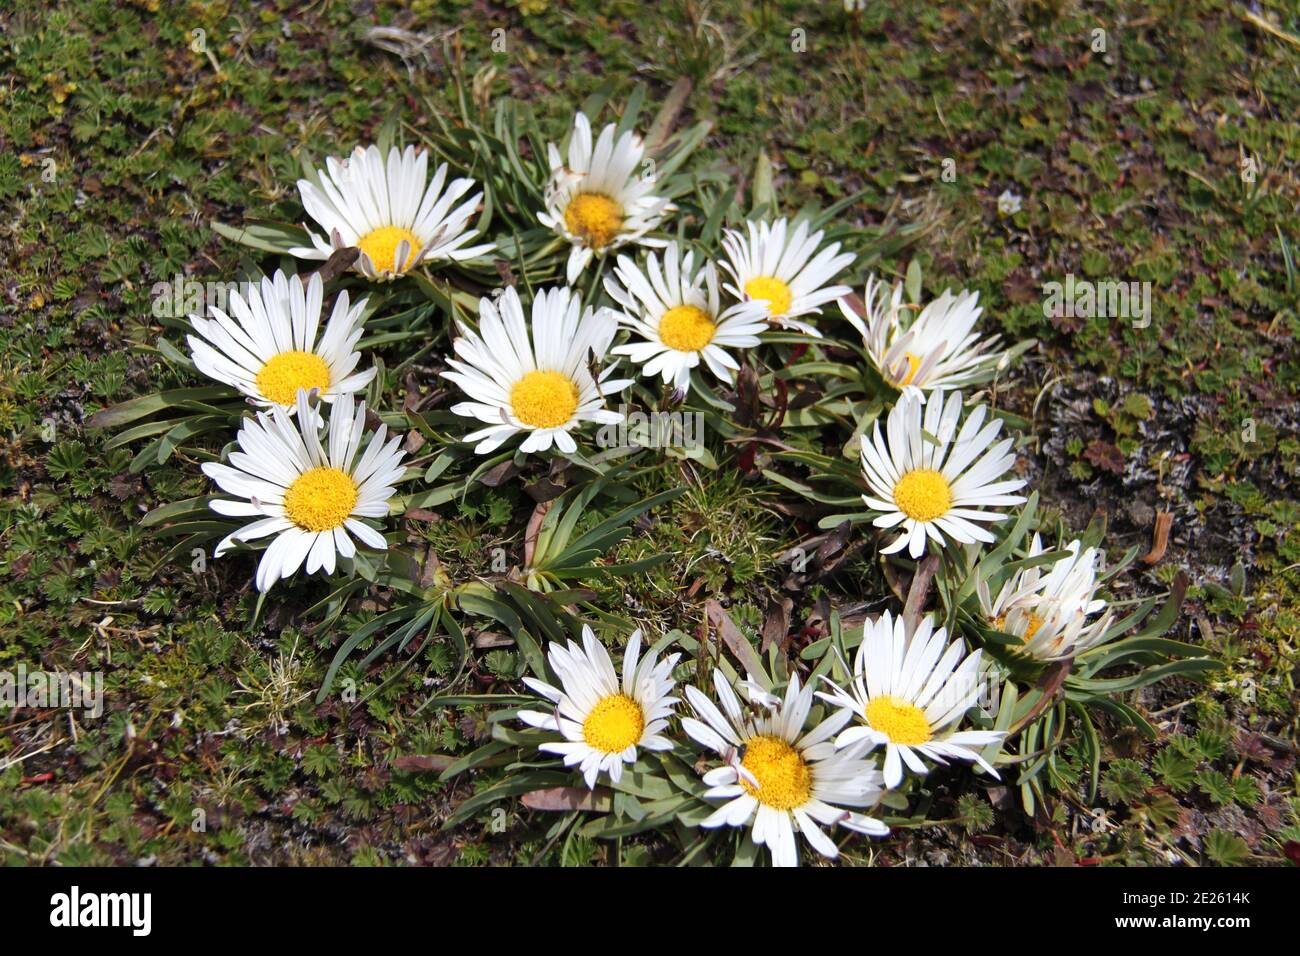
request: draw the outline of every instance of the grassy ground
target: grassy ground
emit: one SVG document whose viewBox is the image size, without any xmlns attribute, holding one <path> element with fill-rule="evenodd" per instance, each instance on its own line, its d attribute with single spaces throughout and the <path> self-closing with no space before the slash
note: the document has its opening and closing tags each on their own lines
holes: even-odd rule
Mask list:
<svg viewBox="0 0 1300 956">
<path fill-rule="evenodd" d="M 354 2 L 180 3 L 77 1 L 0 13 L 0 185 L 4 266 L 0 329 L 0 666 L 105 671 L 108 709 L 98 721 L 53 711 L 0 712 L 0 856 L 7 863 L 395 863 L 612 862 L 616 847 L 582 840 L 547 846 L 547 820 L 512 807 L 504 828 L 484 818 L 444 831 L 446 813 L 484 781 L 438 782 L 425 757 L 466 752 L 485 734 L 476 711 L 411 711 L 452 667 L 451 652 L 435 643 L 364 708 L 312 703 L 338 639 L 298 613 L 324 585 L 302 585 L 302 602 L 274 603 L 251 630 L 250 560 L 219 561 L 197 575 L 136 526 L 148 508 L 206 490 L 193 460 L 130 474 L 131 453 L 82 428 L 94 411 L 157 386 L 187 384 L 157 354 L 151 287 L 180 273 L 221 279 L 246 255 L 208 230 L 210 220 L 297 216 L 293 186 L 301 150 L 319 157 L 367 141 L 397 102 L 416 133 L 433 125 L 417 103 L 451 103 L 443 34 L 484 93 L 528 100 L 558 138 L 578 101 L 604 81 L 626 94 L 638 80 L 659 97 L 683 74 L 695 84 L 683 118 L 713 121 L 708 151 L 744 178 L 765 146 L 788 210 L 868 190 L 849 216 L 888 237 L 918 225 L 907 241 L 884 242 L 876 270 L 896 276 L 918 257 L 931 295 L 950 285 L 978 288 L 991 326 L 1041 342 L 999 386 L 999 402 L 1034 422 L 1022 469 L 1071 528 L 1105 512 L 1112 552 L 1149 544 L 1157 510 L 1174 514 L 1167 555 L 1126 579 L 1134 593 L 1156 593 L 1183 566 L 1194 584 L 1173 636 L 1206 646 L 1227 663 L 1212 684 L 1164 683 L 1131 701 L 1163 729 L 1160 742 L 1113 734 L 1095 808 L 1069 791 L 1031 820 L 1005 791 L 956 781 L 929 816 L 961 822 L 904 831 L 852 857 L 880 862 L 1282 862 L 1300 850 L 1296 776 L 1296 667 L 1300 664 L 1299 285 L 1283 253 L 1300 243 L 1300 46 L 1246 18 L 1247 6 L 1203 0 L 874 4 L 855 22 L 835 4 L 612 3 Z M 775 557 L 799 537 L 773 490 L 724 467 L 676 504 L 674 521 L 641 529 L 616 556 L 671 552 L 669 563 L 600 596 L 653 628 L 697 628 L 707 597 L 728 601 L 737 623 L 756 633 L 772 600 L 790 596 L 795 631 L 828 603 L 861 604 L 868 562 L 858 558 L 832 578 L 791 593 Z M 486 569 L 493 546 L 518 550 L 530 503 L 512 491 L 440 508 L 441 521 L 408 523 L 461 579 Z M 1068 274 L 1152 283 L 1152 324 L 1044 317 L 1042 284 Z M 372 25 L 398 25 L 436 38 L 404 61 L 366 41 Z M 468 684 L 485 691 L 514 670 L 511 650 L 477 651 Z M 359 682 L 378 689 L 405 659 L 381 658 Z M 1300 36 L 1295 7 L 1272 2 L 1278 30 Z M 655 845 L 627 841 L 621 862 L 654 860 Z M 1020 213 L 999 217 L 996 197 L 1006 189 L 1024 197 Z"/>
</svg>

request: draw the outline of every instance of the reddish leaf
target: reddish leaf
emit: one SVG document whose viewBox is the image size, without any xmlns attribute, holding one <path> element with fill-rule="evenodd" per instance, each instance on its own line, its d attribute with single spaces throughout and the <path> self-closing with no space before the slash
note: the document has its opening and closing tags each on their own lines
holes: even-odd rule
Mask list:
<svg viewBox="0 0 1300 956">
<path fill-rule="evenodd" d="M 1093 440 L 1084 452 L 1084 457 L 1094 466 L 1118 475 L 1123 473 L 1124 467 L 1124 455 L 1116 446 L 1100 440 Z"/>
<path fill-rule="evenodd" d="M 709 623 L 717 632 L 727 647 L 744 668 L 750 673 L 757 675 L 763 673 L 762 665 L 752 645 L 731 619 L 724 608 L 714 599 L 710 599 L 705 602 L 706 617 Z"/>
<path fill-rule="evenodd" d="M 523 794 L 521 799 L 523 804 L 530 809 L 545 811 L 576 811 L 609 812 L 612 803 L 611 792 L 608 788 L 600 787 L 593 791 L 583 787 L 558 787 L 535 790 Z"/>
<path fill-rule="evenodd" d="M 762 630 L 761 650 L 765 652 L 769 647 L 774 646 L 780 647 L 784 645 L 789 626 L 793 602 L 790 598 L 783 598 L 779 600 L 769 599 L 765 612 Z"/>
<path fill-rule="evenodd" d="M 418 771 L 436 771 L 441 772 L 453 764 L 456 758 L 449 755 L 434 754 L 436 755 L 408 755 L 395 758 L 391 763 L 394 769 L 407 772 Z"/>
<path fill-rule="evenodd" d="M 524 555 L 524 567 L 532 567 L 536 544 L 544 520 L 552 505 L 552 500 L 538 502 L 526 526 L 525 532 Z"/>
<path fill-rule="evenodd" d="M 519 472 L 512 460 L 508 460 L 492 468 L 478 479 L 479 483 L 487 487 L 494 488 L 500 486 Z"/>
</svg>

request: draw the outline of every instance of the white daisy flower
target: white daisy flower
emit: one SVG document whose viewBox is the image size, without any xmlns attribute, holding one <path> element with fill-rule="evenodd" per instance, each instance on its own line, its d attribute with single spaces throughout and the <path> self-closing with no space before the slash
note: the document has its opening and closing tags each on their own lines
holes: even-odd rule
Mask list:
<svg viewBox="0 0 1300 956">
<path fill-rule="evenodd" d="M 727 256 L 722 265 L 735 282 L 726 289 L 742 301 L 760 300 L 766 302 L 769 322 L 814 336 L 821 336 L 812 325 L 796 320 L 799 315 L 820 314 L 822 305 L 848 294 L 852 289 L 843 285 L 827 285 L 855 259 L 852 253 L 839 254 L 840 244 L 836 242 L 817 252 L 825 235 L 820 230 L 810 234 L 808 222 L 802 219 L 791 229 L 785 217 L 773 223 L 748 221 L 748 237 L 736 230 L 727 230 L 722 242 Z"/>
<path fill-rule="evenodd" d="M 680 655 L 675 653 L 658 662 L 652 652 L 639 661 L 642 641 L 640 629 L 632 633 L 624 655 L 621 683 L 609 655 L 588 626 L 582 626 L 583 647 L 570 640 L 567 648 L 551 642 L 547 655 L 552 670 L 560 678 L 561 688 L 526 676 L 523 682 L 556 706 L 551 712 L 521 711 L 517 716 L 528 725 L 562 733 L 565 741 L 542 743 L 538 749 L 563 756 L 565 766 L 578 766 L 589 788 L 594 788 L 599 774 L 606 773 L 614 784 L 620 782 L 624 764 L 635 764 L 638 746 L 655 751 L 671 750 L 672 742 L 660 733 L 666 726 L 678 698 L 669 696 L 675 683 L 671 673 Z"/>
<path fill-rule="evenodd" d="M 644 273 L 627 256 L 619 255 L 614 271 L 621 284 L 607 278 L 604 285 L 610 296 L 627 310 L 622 323 L 645 340 L 614 347 L 613 353 L 628 356 L 648 378 L 658 375 L 681 391 L 688 387 L 691 370 L 703 362 L 717 378 L 731 385 L 740 366 L 725 349 L 730 348 L 751 348 L 761 343 L 758 334 L 766 329 L 766 310 L 762 302 L 738 303 L 722 311 L 716 266 L 710 261 L 696 270 L 693 251 L 683 254 L 675 240 L 665 250 L 662 271 L 656 254 L 649 254 Z"/>
<path fill-rule="evenodd" d="M 586 116 L 578 111 L 569 143 L 567 167 L 554 143 L 548 145 L 550 176 L 544 195 L 545 212 L 539 214 L 539 221 L 573 245 L 567 265 L 567 282 L 572 284 L 595 256 L 630 243 L 652 246 L 664 246 L 663 240 L 645 238 L 646 233 L 658 227 L 665 216 L 676 209 L 667 198 L 653 194 L 657 184 L 655 173 L 642 168 L 646 149 L 641 138 L 629 130 L 616 140 L 616 125 L 607 124 L 593 146 L 591 126 Z"/>
<path fill-rule="evenodd" d="M 440 164 L 430 183 L 427 179 L 428 153 L 408 145 L 404 152 L 392 146 L 385 161 L 377 146 L 357 147 L 348 159 L 327 158 L 326 168 L 318 171 L 319 185 L 302 178 L 297 184 L 305 211 L 327 232 L 327 239 L 309 232 L 313 246 L 290 249 L 291 255 L 308 259 L 325 259 L 338 249 L 356 246 L 362 252 L 354 268 L 371 280 L 387 281 L 397 278 L 421 262 L 443 260 L 466 261 L 494 249 L 494 243 L 464 247 L 478 232 L 466 227 L 482 196 L 481 190 L 453 209 L 454 205 L 477 184 L 471 178 L 458 178 L 447 184 L 447 164 Z"/>
<path fill-rule="evenodd" d="M 980 508 L 1024 503 L 1025 497 L 1009 494 L 1027 484 L 1023 479 L 999 481 L 1015 461 L 1012 437 L 993 444 L 1003 422 L 996 419 L 984 425 L 987 409 L 978 405 L 966 419 L 954 442 L 952 438 L 962 411 L 961 392 L 946 393 L 937 390 L 924 399 L 914 393 L 905 393 L 887 416 L 887 443 L 882 437 L 879 422 L 875 423 L 871 442 L 862 441 L 861 462 L 871 494 L 862 496 L 868 507 L 883 513 L 872 522 L 878 528 L 902 527 L 900 535 L 881 551 L 886 555 L 907 548 L 911 558 L 919 558 L 926 550 L 928 538 L 941 548 L 949 538 L 961 543 L 994 542 L 994 536 L 975 522 L 1001 522 L 1007 516 Z"/>
<path fill-rule="evenodd" d="M 872 747 L 885 745 L 884 779 L 886 787 L 895 788 L 902 782 L 903 764 L 919 776 L 928 773 L 924 758 L 942 764 L 952 759 L 974 762 L 997 778 L 998 774 L 980 755 L 980 749 L 1003 740 L 1003 731 L 956 730 L 963 716 L 979 701 L 981 651 L 962 658 L 966 647 L 960 639 L 948 643 L 945 628 L 934 629 L 930 616 L 923 619 L 909 639 L 903 617 L 894 618 L 887 611 L 874 622 L 867 622 L 854 662 L 852 682 L 847 690 L 824 677 L 834 692 L 817 694 L 861 723 L 838 734 L 836 747 L 850 747 L 867 740 Z"/>
<path fill-rule="evenodd" d="M 990 623 L 1006 617 L 1015 607 L 1037 603 L 1044 581 L 1042 564 L 1019 570 L 1003 583 L 995 599 L 992 595 L 987 578 L 977 580 L 976 589 L 983 614 Z M 1040 534 L 1035 533 L 1025 558 L 1034 558 L 1046 552 Z"/>
<path fill-rule="evenodd" d="M 911 319 L 904 318 L 912 311 L 902 304 L 903 287 L 900 282 L 891 290 L 873 276 L 868 278 L 862 300 L 867 311 L 865 319 L 843 298 L 838 302 L 845 317 L 861 334 L 869 357 L 884 379 L 896 388 L 923 391 L 959 388 L 990 380 L 1007 361 L 1006 352 L 994 351 L 999 341 L 997 335 L 982 340 L 974 328 L 982 310 L 977 304 L 978 292 L 964 291 L 955 297 L 949 290 L 927 305 Z"/>
<path fill-rule="evenodd" d="M 1021 569 L 1001 587 L 996 599 L 992 598 L 987 582 L 982 580 L 976 585 L 982 612 L 992 626 L 1023 641 L 1018 650 L 1042 662 L 1070 659 L 1102 642 L 1113 621 L 1113 610 L 1089 621 L 1090 617 L 1107 609 L 1107 601 L 1096 596 L 1101 584 L 1097 580 L 1098 565 L 1105 555 L 1098 548 L 1081 549 L 1081 542 L 1076 539 L 1063 547 L 1070 554 L 1055 561 L 1044 574 L 1042 565 Z M 1040 536 L 1036 533 L 1030 545 L 1028 558 L 1045 553 Z"/>
<path fill-rule="evenodd" d="M 854 831 L 880 836 L 888 833 L 888 827 L 875 819 L 843 808 L 873 808 L 880 799 L 882 778 L 873 760 L 862 758 L 869 746 L 865 742 L 838 751 L 831 739 L 852 717 L 840 711 L 805 733 L 804 727 L 814 701 L 813 687 L 800 688 L 797 675 L 791 678 L 784 700 L 773 703 L 769 695 L 751 694 L 751 709 L 745 710 L 722 672 L 714 670 L 714 686 L 721 710 L 695 687 L 686 687 L 686 697 L 699 719 L 684 717 L 681 726 L 694 741 L 720 755 L 726 764 L 705 774 L 706 798 L 728 801 L 700 824 L 704 827 L 752 825 L 752 841 L 769 847 L 775 866 L 795 866 L 799 858 L 794 833 L 799 832 L 820 855 L 835 859 L 839 849 L 820 827 L 838 824 Z"/>
<path fill-rule="evenodd" d="M 198 334 L 187 337 L 195 367 L 211 378 L 234 387 L 261 407 L 279 406 L 293 415 L 299 389 L 314 390 L 323 401 L 331 403 L 341 396 L 363 389 L 375 376 L 376 368 L 354 373 L 362 355 L 354 349 L 363 333 L 364 299 L 350 307 L 347 291 L 340 291 L 322 336 L 320 332 L 324 282 L 314 273 L 304 286 L 301 276 L 278 272 L 248 287 L 246 298 L 235 290 L 229 297 L 230 314 L 210 305 L 211 319 L 191 314 L 188 319 Z"/>
<path fill-rule="evenodd" d="M 607 380 L 615 365 L 606 366 L 595 378 L 587 363 L 590 356 L 598 366 L 604 359 L 617 329 L 617 319 L 612 309 L 582 309 L 580 297 L 567 287 L 537 291 L 532 306 L 531 338 L 517 291 L 507 288 L 497 304 L 487 297 L 480 300 L 478 334 L 462 323 L 453 347 L 461 360 L 447 359 L 453 371 L 442 372 L 473 400 L 452 406 L 454 414 L 476 418 L 490 426 L 465 436 L 465 442 L 478 442 L 476 453 L 487 454 L 518 433 L 528 433 L 519 449 L 524 452 L 546 451 L 553 442 L 562 452 L 573 453 L 577 446 L 570 432 L 584 422 L 616 424 L 623 416 L 604 407 L 604 397 L 628 386 L 632 380 Z"/>
<path fill-rule="evenodd" d="M 244 421 L 235 440 L 241 450 L 230 453 L 229 464 L 204 463 L 202 469 L 223 491 L 243 500 L 213 500 L 209 506 L 221 515 L 258 518 L 220 541 L 213 556 L 220 557 L 236 543 L 276 535 L 258 563 L 256 587 L 263 592 L 304 565 L 306 574 L 335 572 L 336 554 L 347 560 L 357 552 L 352 536 L 375 550 L 387 549 L 384 536 L 359 519 L 384 517 L 404 468 L 398 435 L 385 444 L 386 426 L 380 425 L 358 460 L 365 423 L 365 403 L 355 409 L 351 395 L 342 396 L 334 405 L 328 420 L 328 448 L 322 445 L 307 391 L 298 391 L 296 422 L 279 405 Z"/>
<path fill-rule="evenodd" d="M 1016 215 L 1021 211 L 1022 205 L 1022 197 L 1008 189 L 1003 191 L 997 198 L 997 207 L 999 216 L 1004 218 Z"/>
</svg>

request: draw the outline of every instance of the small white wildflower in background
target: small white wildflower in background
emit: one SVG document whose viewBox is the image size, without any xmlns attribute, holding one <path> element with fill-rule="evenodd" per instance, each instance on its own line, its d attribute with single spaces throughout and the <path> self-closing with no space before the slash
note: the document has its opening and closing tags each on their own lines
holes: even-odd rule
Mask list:
<svg viewBox="0 0 1300 956">
<path fill-rule="evenodd" d="M 1021 211 L 1022 207 L 1022 197 L 1008 190 L 1004 190 L 999 196 L 997 200 L 999 217 L 1007 218 L 1015 215 Z"/>
</svg>

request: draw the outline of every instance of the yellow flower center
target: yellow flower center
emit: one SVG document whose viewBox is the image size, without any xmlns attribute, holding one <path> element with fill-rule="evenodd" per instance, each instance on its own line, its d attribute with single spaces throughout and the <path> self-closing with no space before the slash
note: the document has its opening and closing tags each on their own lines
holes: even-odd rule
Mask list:
<svg viewBox="0 0 1300 956">
<path fill-rule="evenodd" d="M 745 790 L 761 802 L 778 810 L 787 811 L 801 806 L 808 802 L 812 793 L 812 773 L 800 752 L 784 740 L 766 735 L 748 739 L 741 765 L 759 781 L 757 788 L 742 777 L 741 782 Z"/>
<path fill-rule="evenodd" d="M 911 383 L 916 373 L 921 361 L 919 357 L 910 352 L 905 352 L 903 357 L 908 362 L 908 369 L 902 378 L 895 383 L 899 388 L 903 388 Z"/>
<path fill-rule="evenodd" d="M 623 224 L 623 210 L 617 202 L 603 194 L 591 192 L 581 192 L 572 197 L 565 211 L 565 222 L 569 231 L 584 240 L 586 244 L 596 249 L 604 248 L 619 234 Z"/>
<path fill-rule="evenodd" d="M 284 496 L 284 506 L 287 517 L 299 527 L 312 532 L 320 532 L 340 527 L 352 513 L 358 499 L 357 483 L 345 471 L 331 467 L 316 467 L 300 475 L 289 487 Z"/>
<path fill-rule="evenodd" d="M 1021 638 L 1024 643 L 1029 643 L 1044 623 L 1044 618 L 1032 612 L 1028 612 L 1021 620 L 1027 621 Z M 1000 630 L 1006 632 L 1006 622 L 1007 614 L 996 616 L 993 623 Z"/>
<path fill-rule="evenodd" d="M 916 469 L 903 475 L 895 485 L 893 491 L 894 502 L 907 516 L 917 521 L 928 522 L 946 513 L 951 505 L 951 490 L 946 480 L 939 472 L 932 469 Z"/>
<path fill-rule="evenodd" d="M 583 723 L 583 734 L 585 742 L 594 749 L 607 753 L 619 753 L 640 741 L 645 725 L 644 714 L 640 705 L 633 699 L 623 694 L 613 694 L 603 698 L 592 709 Z"/>
<path fill-rule="evenodd" d="M 745 283 L 744 291 L 752 299 L 767 300 L 770 315 L 776 316 L 783 315 L 790 309 L 793 297 L 789 286 L 781 280 L 774 277 L 761 276 L 752 278 Z"/>
<path fill-rule="evenodd" d="M 312 352 L 295 350 L 277 354 L 270 359 L 256 375 L 255 382 L 259 392 L 265 399 L 280 405 L 290 405 L 295 403 L 298 389 L 327 389 L 331 383 L 329 367 L 323 358 Z"/>
<path fill-rule="evenodd" d="M 871 699 L 864 710 L 867 721 L 873 729 L 886 735 L 892 743 L 913 746 L 924 744 L 932 738 L 931 729 L 923 711 L 918 707 L 890 696 L 882 696 Z"/>
<path fill-rule="evenodd" d="M 680 305 L 668 310 L 661 318 L 659 326 L 659 334 L 663 343 L 676 350 L 683 351 L 698 351 L 711 342 L 717 327 L 707 312 L 693 305 Z"/>
<path fill-rule="evenodd" d="M 381 272 L 392 272 L 405 271 L 405 267 L 421 248 L 421 243 L 414 233 L 406 229 L 395 226 L 383 226 L 370 231 L 358 241 L 358 248 L 367 255 L 376 271 Z M 404 239 L 411 245 L 401 270 L 396 267 L 395 259 L 398 246 Z"/>
<path fill-rule="evenodd" d="M 532 428 L 554 428 L 565 424 L 570 420 L 579 403 L 579 391 L 577 386 L 570 378 L 559 372 L 534 370 L 525 374 L 511 389 L 511 402 L 513 413 L 518 420 Z"/>
</svg>

